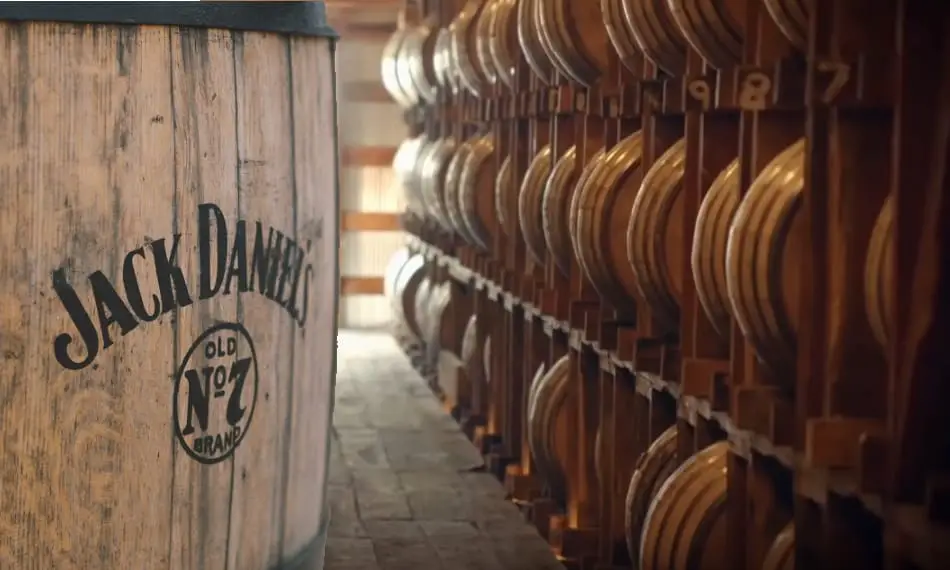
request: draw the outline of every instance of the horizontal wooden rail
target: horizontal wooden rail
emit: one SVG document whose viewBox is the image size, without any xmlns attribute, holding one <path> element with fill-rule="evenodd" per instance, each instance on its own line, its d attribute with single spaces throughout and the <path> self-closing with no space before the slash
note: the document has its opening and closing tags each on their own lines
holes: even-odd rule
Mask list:
<svg viewBox="0 0 950 570">
<path fill-rule="evenodd" d="M 382 277 L 342 277 L 340 285 L 340 296 L 370 295 L 382 295 L 384 291 L 383 283 L 384 281 Z"/>
<path fill-rule="evenodd" d="M 400 214 L 392 212 L 343 212 L 341 216 L 341 231 L 347 232 L 374 231 L 399 231 L 402 229 L 400 221 Z"/>
<path fill-rule="evenodd" d="M 392 162 L 397 149 L 395 146 L 353 146 L 343 148 L 341 161 L 343 167 L 387 167 L 392 165 Z"/>
</svg>

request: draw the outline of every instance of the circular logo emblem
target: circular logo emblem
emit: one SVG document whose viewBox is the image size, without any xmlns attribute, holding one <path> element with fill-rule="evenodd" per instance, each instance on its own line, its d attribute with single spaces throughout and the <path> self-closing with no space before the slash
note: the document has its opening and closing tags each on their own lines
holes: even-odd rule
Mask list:
<svg viewBox="0 0 950 570">
<path fill-rule="evenodd" d="M 257 398 L 258 384 L 258 370 L 255 349 L 249 334 L 242 324 L 225 322 L 217 324 L 203 332 L 187 351 L 175 376 L 174 399 L 174 428 L 179 443 L 191 458 L 205 464 L 219 463 L 229 457 L 244 438 L 252 417 Z"/>
</svg>

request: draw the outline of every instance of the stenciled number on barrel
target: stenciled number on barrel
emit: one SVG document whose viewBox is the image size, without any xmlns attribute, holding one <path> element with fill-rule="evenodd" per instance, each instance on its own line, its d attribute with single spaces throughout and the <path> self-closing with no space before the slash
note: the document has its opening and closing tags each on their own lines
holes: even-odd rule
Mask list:
<svg viewBox="0 0 950 570">
<path fill-rule="evenodd" d="M 750 73 L 743 79 L 739 96 L 739 107 L 744 110 L 753 111 L 760 111 L 766 109 L 767 99 L 771 92 L 772 86 L 771 79 L 764 73 L 756 71 Z"/>
<path fill-rule="evenodd" d="M 847 84 L 850 78 L 851 67 L 847 64 L 839 62 L 829 61 L 821 61 L 817 63 L 817 68 L 820 72 L 832 75 L 821 98 L 824 104 L 831 104 L 841 92 Z"/>
<path fill-rule="evenodd" d="M 707 81 L 703 79 L 691 80 L 687 87 L 687 91 L 693 100 L 699 103 L 699 106 L 702 111 L 708 111 L 711 105 L 711 90 Z"/>
<path fill-rule="evenodd" d="M 177 439 L 188 455 L 199 463 L 210 464 L 217 463 L 230 457 L 247 433 L 257 399 L 258 373 L 256 354 L 250 335 L 242 324 L 225 322 L 214 325 L 199 336 L 186 353 L 175 377 L 174 400 L 174 425 Z"/>
</svg>

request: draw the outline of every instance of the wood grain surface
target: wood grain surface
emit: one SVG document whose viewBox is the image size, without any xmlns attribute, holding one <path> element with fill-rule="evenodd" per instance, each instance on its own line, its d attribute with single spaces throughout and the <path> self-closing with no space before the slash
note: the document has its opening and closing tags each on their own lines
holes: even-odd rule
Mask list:
<svg viewBox="0 0 950 570">
<path fill-rule="evenodd" d="M 278 566 L 305 549 L 321 529 L 335 355 L 338 246 L 336 122 L 333 49 L 329 40 L 259 33 L 144 26 L 0 23 L 0 239 L 0 476 L 0 568 L 27 570 L 261 570 Z"/>
</svg>

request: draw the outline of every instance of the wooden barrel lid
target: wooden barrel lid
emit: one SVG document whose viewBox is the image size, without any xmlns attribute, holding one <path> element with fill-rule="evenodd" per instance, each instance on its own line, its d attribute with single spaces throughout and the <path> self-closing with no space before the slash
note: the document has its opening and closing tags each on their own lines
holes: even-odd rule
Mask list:
<svg viewBox="0 0 950 570">
<path fill-rule="evenodd" d="M 543 0 L 519 0 L 517 7 L 517 32 L 519 44 L 528 65 L 540 81 L 546 85 L 550 85 L 554 69 L 553 64 L 541 44 L 540 33 L 538 29 L 535 14 L 538 3 Z"/>
<path fill-rule="evenodd" d="M 641 72 L 639 61 L 640 51 L 636 43 L 633 33 L 624 16 L 622 0 L 601 0 L 601 10 L 604 23 L 609 39 L 621 62 L 629 70 L 637 74 Z"/>
<path fill-rule="evenodd" d="M 640 570 L 721 570 L 728 567 L 726 531 L 727 442 L 718 442 L 704 449 L 688 459 L 662 484 L 648 510 L 640 543 Z"/>
<path fill-rule="evenodd" d="M 416 317 L 415 304 L 417 293 L 425 273 L 425 259 L 423 255 L 415 254 L 404 264 L 395 281 L 393 299 L 393 314 L 397 323 L 404 323 L 415 338 L 421 338 L 422 330 Z"/>
<path fill-rule="evenodd" d="M 801 139 L 782 152 L 768 164 L 753 182 L 743 198 L 734 218 L 727 246 L 727 286 L 734 316 L 744 335 L 766 367 L 771 370 L 778 380 L 789 381 L 795 369 L 795 348 L 799 314 L 797 290 L 800 285 L 800 269 L 802 218 L 799 214 L 802 200 L 805 139 Z"/>
<path fill-rule="evenodd" d="M 742 60 L 742 49 L 744 41 L 744 26 L 748 0 L 669 0 L 669 4 L 674 20 L 691 46 L 712 66 L 721 69 L 739 64 Z"/>
<path fill-rule="evenodd" d="M 513 237 L 517 235 L 516 226 L 518 220 L 516 211 L 513 216 L 509 211 L 508 205 L 513 193 L 517 191 L 517 187 L 514 183 L 513 176 L 511 169 L 511 155 L 507 155 L 504 159 L 498 170 L 495 182 L 495 209 L 496 219 L 498 226 L 506 236 Z"/>
<path fill-rule="evenodd" d="M 490 56 L 494 64 L 498 79 L 507 87 L 512 90 L 516 88 L 515 79 L 515 73 L 517 52 L 511 41 L 516 35 L 516 19 L 515 8 L 516 0 L 496 0 L 494 11 L 491 18 L 489 46 L 488 47 Z"/>
<path fill-rule="evenodd" d="M 544 186 L 552 167 L 551 145 L 545 145 L 532 160 L 527 169 L 520 188 L 518 206 L 518 217 L 527 252 L 537 264 L 544 265 L 546 246 L 542 226 L 541 202 Z"/>
<path fill-rule="evenodd" d="M 603 38 L 604 30 L 603 18 L 599 6 L 592 6 L 591 0 L 546 0 L 536 4 L 536 20 L 542 44 L 555 67 L 562 75 L 577 83 L 588 87 L 594 85 L 607 68 L 608 50 Z"/>
<path fill-rule="evenodd" d="M 679 325 L 679 298 L 683 285 L 683 274 L 680 253 L 683 249 L 683 232 L 679 220 L 682 214 L 683 202 L 682 182 L 685 166 L 685 139 L 680 139 L 658 158 L 645 176 L 634 202 L 627 231 L 627 251 L 629 262 L 633 268 L 640 293 L 650 307 L 654 318 L 669 331 L 675 331 Z"/>
<path fill-rule="evenodd" d="M 640 187 L 640 167 L 642 155 L 642 137 L 639 131 L 619 141 L 590 171 L 586 180 L 580 180 L 574 195 L 571 213 L 575 228 L 574 241 L 577 260 L 586 277 L 597 292 L 616 309 L 626 314 L 635 314 L 636 279 L 628 260 L 625 236 L 633 204 Z"/>
<path fill-rule="evenodd" d="M 646 57 L 665 73 L 672 76 L 682 75 L 685 71 L 686 65 L 687 44 L 673 17 L 667 0 L 621 0 L 625 23 L 638 47 Z"/>
<path fill-rule="evenodd" d="M 789 523 L 776 537 L 767 553 L 761 570 L 795 570 L 795 540 L 794 523 Z"/>
<path fill-rule="evenodd" d="M 729 339 L 731 323 L 731 304 L 729 297 L 726 276 L 726 255 L 729 232 L 740 200 L 739 189 L 739 159 L 735 159 L 722 171 L 712 183 L 701 204 L 697 215 L 691 255 L 691 267 L 698 298 L 715 331 L 724 339 Z"/>
<path fill-rule="evenodd" d="M 648 509 L 660 487 L 677 467 L 677 429 L 675 425 L 665 430 L 638 459 L 630 480 L 625 502 L 625 536 L 631 560 L 639 560 L 640 539 Z"/>
<path fill-rule="evenodd" d="M 430 318 L 429 303 L 433 289 L 433 282 L 427 271 L 424 271 L 416 291 L 415 299 L 413 301 L 413 313 L 418 329 L 418 337 L 424 346 L 428 344 L 430 331 Z"/>
<path fill-rule="evenodd" d="M 865 295 L 866 311 L 872 332 L 880 345 L 886 349 L 893 329 L 893 316 L 892 305 L 894 281 L 894 201 L 889 195 L 883 205 L 873 228 L 869 243 L 865 268 Z"/>
<path fill-rule="evenodd" d="M 473 246 L 477 244 L 475 237 L 470 235 L 464 219 L 459 200 L 461 174 L 464 164 L 472 150 L 472 145 L 481 138 L 481 134 L 469 139 L 458 145 L 446 168 L 445 180 L 443 186 L 443 192 L 446 209 L 453 231 L 466 242 Z"/>
<path fill-rule="evenodd" d="M 458 70 L 452 53 L 451 42 L 452 35 L 454 31 L 451 24 L 448 27 L 442 28 L 438 31 L 435 43 L 433 58 L 433 66 L 439 86 L 448 93 L 457 93 L 459 89 Z"/>
<path fill-rule="evenodd" d="M 477 97 L 485 96 L 488 91 L 488 80 L 485 70 L 476 56 L 476 32 L 477 24 L 485 6 L 487 0 L 467 0 L 464 6 L 455 19 L 451 44 L 453 54 L 458 70 L 460 82 L 464 88 Z"/>
<path fill-rule="evenodd" d="M 565 473 L 569 458 L 565 452 L 568 440 L 576 435 L 570 429 L 565 405 L 568 401 L 572 376 L 569 356 L 564 356 L 553 365 L 537 384 L 534 390 L 533 406 L 529 405 L 528 428 L 528 442 L 538 473 L 551 490 L 554 497 L 563 497 L 565 481 Z"/>
<path fill-rule="evenodd" d="M 488 87 L 494 86 L 499 80 L 498 73 L 491 55 L 489 46 L 491 39 L 491 32 L 492 20 L 497 9 L 498 0 L 486 0 L 485 6 L 475 25 L 475 56 L 477 59 L 480 67 L 484 72 Z"/>
<path fill-rule="evenodd" d="M 415 91 L 422 101 L 431 104 L 436 102 L 438 84 L 435 71 L 433 58 L 437 34 L 436 19 L 430 16 L 409 31 L 404 41 L 403 53 L 407 64 L 408 74 Z"/>
<path fill-rule="evenodd" d="M 570 207 L 577 183 L 576 160 L 576 146 L 571 146 L 555 163 L 545 184 L 542 200 L 542 230 L 546 248 L 557 268 L 564 276 L 568 276 L 571 262 L 573 258 L 573 248 L 570 229 Z"/>
<path fill-rule="evenodd" d="M 406 93 L 399 80 L 398 73 L 398 58 L 401 48 L 409 30 L 405 29 L 397 29 L 390 37 L 383 49 L 381 61 L 381 76 L 384 87 L 393 99 L 403 108 L 409 108 L 414 104 L 410 94 Z"/>
<path fill-rule="evenodd" d="M 431 146 L 431 148 L 422 161 L 420 179 L 421 193 L 428 212 L 446 231 L 452 231 L 453 227 L 450 219 L 445 200 L 444 186 L 447 168 L 456 148 L 456 140 L 450 137 L 436 140 Z"/>
<path fill-rule="evenodd" d="M 801 52 L 807 52 L 807 45 L 809 14 L 808 5 L 805 0 L 763 0 L 765 7 L 782 34 Z"/>
<path fill-rule="evenodd" d="M 492 157 L 495 151 L 494 138 L 490 133 L 472 142 L 470 153 L 463 163 L 459 181 L 458 200 L 460 213 L 469 235 L 473 237 L 476 245 L 487 252 L 492 247 L 495 212 L 494 186 L 495 180 Z"/>
</svg>

